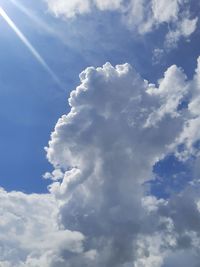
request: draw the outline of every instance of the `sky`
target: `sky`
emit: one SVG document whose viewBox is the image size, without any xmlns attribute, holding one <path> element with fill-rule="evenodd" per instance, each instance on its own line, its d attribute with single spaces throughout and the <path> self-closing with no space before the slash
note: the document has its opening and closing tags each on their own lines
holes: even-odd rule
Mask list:
<svg viewBox="0 0 200 267">
<path fill-rule="evenodd" d="M 200 5 L 196 0 L 39 0 L 0 0 L 0 120 L 1 124 L 0 155 L 0 267 L 112 267 L 199 267 L 200 255 L 200 127 L 200 21 L 199 17 Z"/>
</svg>

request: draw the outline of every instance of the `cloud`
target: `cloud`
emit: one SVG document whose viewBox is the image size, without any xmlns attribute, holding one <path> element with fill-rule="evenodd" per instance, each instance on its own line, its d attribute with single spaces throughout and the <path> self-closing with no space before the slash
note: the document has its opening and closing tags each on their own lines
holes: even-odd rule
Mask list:
<svg viewBox="0 0 200 267">
<path fill-rule="evenodd" d="M 59 212 L 60 220 L 66 229 L 81 231 L 87 238 L 85 246 L 92 253 L 92 257 L 85 257 L 87 252 L 79 257 L 68 259 L 69 266 L 89 266 L 123 266 L 152 267 L 171 266 L 166 262 L 176 262 L 172 251 L 176 249 L 180 254 L 184 249 L 184 254 L 190 256 L 191 252 L 196 250 L 195 239 L 200 230 L 192 223 L 200 217 L 193 191 L 188 199 L 188 193 L 184 193 L 181 197 L 173 198 L 168 201 L 160 201 L 153 197 L 146 197 L 144 183 L 153 177 L 152 169 L 155 164 L 169 153 L 173 153 L 180 144 L 181 137 L 186 123 L 190 115 L 190 109 L 181 105 L 187 98 L 192 104 L 196 88 L 190 86 L 197 81 L 197 74 L 192 81 L 188 81 L 186 76 L 181 69 L 174 65 L 166 71 L 163 78 L 158 81 L 158 86 L 147 82 L 128 64 L 113 66 L 107 62 L 102 68 L 89 67 L 80 74 L 80 84 L 71 94 L 69 100 L 71 111 L 60 118 L 51 137 L 48 148 L 46 148 L 48 160 L 53 164 L 56 169 L 62 169 L 64 179 L 52 183 L 49 190 L 61 204 Z M 189 207 L 184 209 L 185 200 Z M 179 233 L 182 221 L 182 231 Z M 190 242 L 188 247 L 183 245 Z"/>
<path fill-rule="evenodd" d="M 165 2 L 167 1 L 161 0 L 153 0 L 152 3 L 152 9 L 155 20 L 160 23 L 174 21 L 172 20 L 176 21 L 178 16 L 179 10 L 179 4 L 183 1 L 177 0 L 172 0 Z"/>
<path fill-rule="evenodd" d="M 143 0 L 131 0 L 129 2 L 127 14 L 128 14 L 126 17 L 131 28 L 132 27 L 136 27 L 136 29 L 140 34 L 144 34 L 150 32 L 163 25 L 164 24 L 168 25 L 167 24 L 171 23 L 176 24 L 179 19 L 180 12 L 180 8 L 184 5 L 184 1 L 176 0 L 165 1 L 163 0 L 153 0 L 149 1 Z"/>
<path fill-rule="evenodd" d="M 53 0 L 45 0 L 47 3 L 50 11 L 54 13 L 57 16 L 61 16 L 67 18 L 72 18 L 78 15 L 82 15 L 91 12 L 93 7 L 95 7 L 102 11 L 107 10 L 117 10 L 121 8 L 123 0 L 91 0 L 86 0 L 84 1 L 76 0 L 69 2 L 70 1 L 61 0 L 57 1 Z"/>
<path fill-rule="evenodd" d="M 104 10 L 118 10 L 122 7 L 123 1 L 124 0 L 109 0 L 111 1 L 107 0 L 95 0 L 94 2 L 97 8 L 103 11 Z"/>
<path fill-rule="evenodd" d="M 0 266 L 4 267 L 11 266 L 17 267 L 28 266 L 50 266 L 49 261 L 62 261 L 59 254 L 63 251 L 68 251 L 72 253 L 81 253 L 83 249 L 82 244 L 84 237 L 81 233 L 62 229 L 62 227 L 58 225 L 57 220 L 58 206 L 54 199 L 49 195 L 39 195 L 35 194 L 31 195 L 27 195 L 20 192 L 12 192 L 8 193 L 2 189 L 0 191 L 0 199 L 1 203 L 0 212 Z"/>
<path fill-rule="evenodd" d="M 153 52 L 152 60 L 153 64 L 157 64 L 161 62 L 161 58 L 162 59 L 164 54 L 164 50 L 160 48 L 155 48 Z"/>
<path fill-rule="evenodd" d="M 0 266 L 5 267 L 15 266 L 20 267 L 78 267 L 102 266 L 129 267 L 168 267 L 180 265 L 186 267 L 188 263 L 184 258 L 190 259 L 190 266 L 195 267 L 199 259 L 200 208 L 199 188 L 195 180 L 177 195 L 173 195 L 168 199 L 158 199 L 149 193 L 148 181 L 154 177 L 153 166 L 171 153 L 176 153 L 182 161 L 181 153 L 198 157 L 194 151 L 197 142 L 200 138 L 199 134 L 194 135 L 191 126 L 194 119 L 199 122 L 198 100 L 199 94 L 199 64 L 192 80 L 188 80 L 182 69 L 174 65 L 168 68 L 161 79 L 156 84 L 152 84 L 140 76 L 133 67 L 128 64 L 113 66 L 108 62 L 100 68 L 89 67 L 80 74 L 80 85 L 71 93 L 69 98 L 70 112 L 59 119 L 51 136 L 48 147 L 46 147 L 47 157 L 54 168 L 54 172 L 45 174 L 45 178 L 52 180 L 49 189 L 50 193 L 43 195 L 28 195 L 18 192 L 6 192 L 2 189 L 0 193 L 1 202 L 0 213 Z M 184 150 L 178 150 L 184 144 Z"/>
<path fill-rule="evenodd" d="M 121 18 L 131 31 L 135 31 L 141 35 L 152 32 L 159 28 L 165 29 L 166 33 L 165 42 L 168 49 L 176 45 L 180 38 L 185 38 L 189 39 L 190 35 L 196 30 L 198 18 L 191 18 L 190 9 L 190 5 L 188 1 L 180 0 L 171 0 L 167 1 L 163 0 L 153 0 L 149 1 L 145 0 L 117 0 L 113 1 L 103 0 L 88 0 L 84 1 L 78 0 L 73 1 L 55 0 L 43 0 L 47 3 L 49 11 L 57 17 L 61 17 L 67 19 L 95 12 L 95 10 L 116 12 L 120 14 Z"/>
<path fill-rule="evenodd" d="M 86 13 L 90 11 L 90 2 L 89 0 L 83 1 L 78 0 L 70 1 L 61 0 L 59 1 L 49 0 L 48 3 L 48 5 L 49 9 L 53 11 L 56 16 L 63 16 L 67 18 L 73 17 L 78 14 L 82 14 Z"/>
<path fill-rule="evenodd" d="M 188 118 L 184 124 L 184 128 L 181 134 L 175 143 L 175 146 L 179 145 L 177 151 L 177 156 L 183 159 L 188 159 L 191 155 L 195 156 L 199 156 L 199 144 L 200 136 L 199 132 L 200 122 L 200 114 L 199 110 L 200 96 L 199 94 L 200 90 L 200 58 L 198 58 L 196 72 L 193 79 L 189 84 L 189 89 L 191 96 L 191 97 L 190 101 L 187 100 L 189 115 L 188 113 Z"/>
<path fill-rule="evenodd" d="M 167 48 L 171 48 L 177 45 L 178 42 L 180 38 L 189 38 L 192 33 L 196 30 L 197 26 L 198 18 L 190 19 L 186 17 L 187 18 L 185 18 L 176 24 L 176 26 L 174 30 L 171 30 L 167 33 L 166 38 L 166 46 Z"/>
<path fill-rule="evenodd" d="M 169 67 L 167 71 L 165 73 L 164 78 L 159 81 L 159 87 L 157 91 L 153 87 L 149 89 L 149 93 L 153 96 L 159 96 L 160 99 L 158 103 L 159 105 L 149 116 L 145 125 L 147 127 L 149 127 L 149 125 L 154 125 L 165 116 L 170 113 L 172 117 L 178 117 L 180 114 L 178 110 L 179 105 L 187 94 L 188 90 L 188 86 L 186 82 L 186 77 L 180 68 L 176 68 L 178 67 L 174 65 L 170 67 Z"/>
</svg>

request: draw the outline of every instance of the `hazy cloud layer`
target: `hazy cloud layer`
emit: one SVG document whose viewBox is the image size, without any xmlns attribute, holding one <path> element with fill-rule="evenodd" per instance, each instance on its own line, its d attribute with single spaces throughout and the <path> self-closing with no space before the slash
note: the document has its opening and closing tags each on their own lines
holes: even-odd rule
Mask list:
<svg viewBox="0 0 200 267">
<path fill-rule="evenodd" d="M 176 153 L 180 160 L 188 160 L 191 155 L 199 161 L 198 149 L 200 116 L 198 107 L 200 86 L 199 81 L 199 64 L 193 79 L 189 82 L 183 70 L 174 65 L 169 67 L 156 86 L 145 80 L 128 64 L 113 66 L 107 62 L 102 68 L 89 67 L 80 74 L 80 85 L 70 94 L 69 103 L 71 108 L 70 112 L 59 119 L 46 149 L 48 159 L 55 169 L 52 174 L 47 172 L 44 177 L 53 181 L 49 188 L 51 194 L 43 195 L 28 195 L 18 192 L 7 193 L 3 190 L 0 191 L 1 205 L 0 209 L 1 215 L 0 263 L 2 267 L 15 266 L 42 267 L 101 267 L 167 267 L 186 266 L 196 267 L 199 261 L 200 205 L 198 176 L 180 193 L 167 199 L 159 199 L 149 194 L 148 186 L 144 184 L 153 177 L 153 165 L 171 153 Z"/>
<path fill-rule="evenodd" d="M 68 19 L 76 17 L 80 15 L 85 15 L 96 10 L 117 12 L 125 24 L 129 27 L 131 31 L 134 31 L 142 35 L 154 31 L 162 26 L 166 29 L 165 45 L 168 49 L 175 46 L 181 37 L 188 39 L 192 33 L 196 30 L 198 18 L 192 16 L 190 12 L 190 2 L 186 0 L 171 0 L 167 1 L 163 0 L 127 0 L 84 0 L 86 1 L 78 0 L 71 1 L 59 0 L 43 0 L 47 3 L 49 11 L 53 13 L 57 17 L 61 17 L 65 19 Z"/>
</svg>

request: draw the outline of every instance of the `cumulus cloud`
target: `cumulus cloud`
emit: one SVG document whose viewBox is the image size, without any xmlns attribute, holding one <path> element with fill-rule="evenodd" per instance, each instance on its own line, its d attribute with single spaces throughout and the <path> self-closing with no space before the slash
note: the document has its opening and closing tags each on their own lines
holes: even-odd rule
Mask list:
<svg viewBox="0 0 200 267">
<path fill-rule="evenodd" d="M 178 139 L 176 140 L 175 145 L 179 144 L 177 151 L 178 158 L 179 157 L 183 159 L 186 159 L 193 155 L 197 157 L 199 156 L 199 145 L 200 135 L 199 131 L 200 123 L 200 113 L 199 109 L 200 97 L 199 93 L 200 91 L 200 58 L 198 58 L 197 65 L 196 74 L 195 72 L 194 79 L 189 83 L 189 87 L 191 94 L 191 98 L 189 102 L 188 100 L 188 112 L 189 110 L 188 118 L 186 121 L 182 132 Z"/>
<path fill-rule="evenodd" d="M 51 266 L 50 262 L 62 262 L 60 255 L 63 251 L 68 251 L 72 253 L 81 253 L 83 249 L 82 244 L 85 238 L 81 233 L 64 230 L 57 222 L 58 205 L 50 195 L 39 195 L 35 194 L 31 195 L 27 195 L 20 192 L 12 192 L 8 193 L 2 189 L 0 191 L 0 199 L 1 203 L 0 210 L 0 266 L 5 267 L 9 267 L 14 266 L 18 267 L 27 266 L 33 267 L 38 266 L 42 266 L 47 267 Z"/>
<path fill-rule="evenodd" d="M 167 1 L 163 0 L 153 0 L 149 1 L 145 0 L 127 0 L 129 1 L 121 0 L 84 0 L 86 1 L 78 0 L 73 1 L 57 0 L 44 0 L 47 4 L 50 12 L 56 16 L 68 19 L 76 17 L 79 15 L 84 15 L 95 11 L 96 9 L 102 11 L 114 11 L 119 14 L 126 25 L 132 30 L 142 35 L 153 31 L 163 26 L 163 27 L 168 28 L 165 39 L 166 45 L 168 49 L 176 45 L 180 38 L 189 38 L 192 33 L 196 30 L 198 18 L 191 18 L 188 1 L 182 0 L 171 0 Z"/>
<path fill-rule="evenodd" d="M 152 84 L 145 80 L 128 64 L 113 66 L 108 62 L 100 68 L 89 67 L 80 74 L 80 85 L 71 93 L 69 98 L 70 112 L 59 119 L 52 134 L 46 151 L 48 160 L 54 167 L 54 172 L 44 174 L 46 179 L 52 179 L 49 189 L 50 193 L 45 195 L 28 195 L 18 192 L 7 193 L 3 190 L 0 191 L 1 205 L 0 210 L 1 214 L 0 263 L 3 267 L 12 266 L 21 267 L 25 266 L 36 267 L 42 266 L 47 267 L 92 267 L 109 266 L 122 267 L 170 267 L 179 265 L 186 267 L 188 263 L 184 258 L 190 259 L 190 266 L 195 267 L 199 259 L 200 208 L 199 187 L 195 183 L 188 186 L 176 196 L 172 196 L 168 199 L 158 199 L 150 194 L 146 182 L 153 178 L 153 168 L 155 164 L 164 158 L 170 153 L 176 153 L 180 160 L 185 159 L 181 153 L 198 157 L 197 150 L 197 142 L 200 138 L 190 130 L 193 120 L 196 120 L 195 128 L 199 123 L 198 99 L 199 95 L 199 64 L 193 79 L 189 82 L 183 70 L 174 65 L 168 68 L 157 84 Z M 182 104 L 187 101 L 187 105 Z"/>
<path fill-rule="evenodd" d="M 49 190 L 60 202 L 60 220 L 66 229 L 77 230 L 83 233 L 87 237 L 86 246 L 88 250 L 93 252 L 93 258 L 86 257 L 74 258 L 70 260 L 69 266 L 78 266 L 81 261 L 82 266 L 134 266 L 165 266 L 167 261 L 173 262 L 172 250 L 176 249 L 190 255 L 192 249 L 198 247 L 193 244 L 199 231 L 191 225 L 189 229 L 187 225 L 187 210 L 183 214 L 184 223 L 182 233 L 178 233 L 177 219 L 180 215 L 174 216 L 175 212 L 181 214 L 183 201 L 175 198 L 175 207 L 171 208 L 172 199 L 168 202 L 160 201 L 152 197 L 146 197 L 143 184 L 153 176 L 152 171 L 154 164 L 176 149 L 179 145 L 185 124 L 190 115 L 190 108 L 180 106 L 186 98 L 192 101 L 196 86 L 191 87 L 197 80 L 196 74 L 193 80 L 188 82 L 186 76 L 181 69 L 176 66 L 171 66 L 165 73 L 164 77 L 158 81 L 158 86 L 149 83 L 141 78 L 139 74 L 128 64 L 113 66 L 108 62 L 101 68 L 89 67 L 79 75 L 81 83 L 71 94 L 69 100 L 71 111 L 60 118 L 51 137 L 47 151 L 48 160 L 56 167 L 63 170 L 63 179 L 52 183 Z M 189 247 L 184 249 L 179 243 L 186 242 L 188 235 L 194 236 Z M 193 212 L 189 206 L 191 220 L 196 220 L 200 216 L 197 207 Z M 195 207 L 195 199 L 191 193 L 190 203 Z"/>
</svg>

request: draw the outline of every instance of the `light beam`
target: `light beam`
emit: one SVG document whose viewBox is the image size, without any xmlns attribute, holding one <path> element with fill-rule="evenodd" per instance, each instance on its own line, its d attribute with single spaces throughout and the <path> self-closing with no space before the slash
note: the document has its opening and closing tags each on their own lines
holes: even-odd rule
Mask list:
<svg viewBox="0 0 200 267">
<path fill-rule="evenodd" d="M 59 85 L 59 87 L 63 89 L 63 86 L 61 82 L 57 76 L 48 65 L 42 57 L 33 46 L 26 37 L 15 24 L 12 20 L 7 14 L 1 6 L 0 9 L 0 14 L 13 31 L 14 31 L 19 38 L 29 50 L 31 53 L 35 58 L 43 67 L 50 75 L 55 82 Z"/>
</svg>

